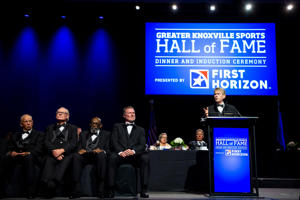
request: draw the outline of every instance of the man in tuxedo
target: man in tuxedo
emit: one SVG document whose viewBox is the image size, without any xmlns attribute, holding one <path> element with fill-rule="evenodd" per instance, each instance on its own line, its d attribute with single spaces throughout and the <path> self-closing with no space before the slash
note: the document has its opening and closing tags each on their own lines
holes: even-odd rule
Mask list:
<svg viewBox="0 0 300 200">
<path fill-rule="evenodd" d="M 226 97 L 226 94 L 224 89 L 222 88 L 215 88 L 214 93 L 215 104 L 208 107 L 204 108 L 204 112 L 206 117 L 211 116 L 241 116 L 241 115 L 237 109 L 232 105 L 223 102 Z"/>
<path fill-rule="evenodd" d="M 191 141 L 189 144 L 189 148 L 192 150 L 199 150 L 203 147 L 207 147 L 207 143 L 204 140 L 204 131 L 201 129 L 197 129 L 196 131 L 195 138 L 196 140 L 195 141 Z"/>
<path fill-rule="evenodd" d="M 10 142 L 8 146 L 8 151 L 9 151 L 6 164 L 7 165 L 6 169 L 10 171 L 10 175 L 13 171 L 16 165 L 22 165 L 22 171 L 26 181 L 27 195 L 28 198 L 34 198 L 35 194 L 35 187 L 36 183 L 34 183 L 36 172 L 37 174 L 36 167 L 37 166 L 41 167 L 43 160 L 43 149 L 44 133 L 33 129 L 33 121 L 32 117 L 28 114 L 23 114 L 20 119 L 20 125 L 22 129 L 20 132 L 17 132 L 12 135 Z"/>
<path fill-rule="evenodd" d="M 73 184 L 74 182 L 72 194 L 69 198 L 76 198 L 80 197 L 80 187 L 81 189 L 80 183 L 81 173 L 84 165 L 91 163 L 96 165 L 96 172 L 95 176 L 97 177 L 98 184 L 98 188 L 97 195 L 100 199 L 104 199 L 104 184 L 106 172 L 107 155 L 109 154 L 110 134 L 108 131 L 101 129 L 103 125 L 102 125 L 100 117 L 95 117 L 91 119 L 90 130 L 84 131 L 80 134 L 79 145 L 78 149 L 76 153 L 74 153 L 73 160 Z"/>
<path fill-rule="evenodd" d="M 48 198 L 54 196 L 56 187 L 60 184 L 64 176 L 66 171 L 71 163 L 72 159 L 72 155 L 76 150 L 78 138 L 77 133 L 77 127 L 69 123 L 68 122 L 70 114 L 67 108 L 61 107 L 56 111 L 56 117 L 57 123 L 50 125 L 46 128 L 46 132 L 45 145 L 47 152 L 46 161 L 42 176 L 42 180 L 45 185 Z"/>
<path fill-rule="evenodd" d="M 129 163 L 135 166 L 140 167 L 141 187 L 141 192 L 140 197 L 145 198 L 149 198 L 149 195 L 147 193 L 148 186 L 149 168 L 149 156 L 145 150 L 146 145 L 145 130 L 141 127 L 135 124 L 136 117 L 134 108 L 132 106 L 128 106 L 123 109 L 123 118 L 125 119 L 125 123 L 118 123 L 114 125 L 111 138 L 112 152 L 109 160 L 108 167 L 108 184 L 110 191 L 108 197 L 113 199 L 114 195 L 114 186 L 116 170 L 119 165 L 125 163 Z"/>
</svg>

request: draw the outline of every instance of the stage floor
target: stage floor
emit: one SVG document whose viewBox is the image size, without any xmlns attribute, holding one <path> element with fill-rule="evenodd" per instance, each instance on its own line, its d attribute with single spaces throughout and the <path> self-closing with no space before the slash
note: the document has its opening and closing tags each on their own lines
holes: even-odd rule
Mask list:
<svg viewBox="0 0 300 200">
<path fill-rule="evenodd" d="M 186 200 L 194 200 L 201 199 L 214 200 L 214 199 L 218 200 L 222 199 L 231 200 L 254 200 L 258 199 L 271 200 L 299 200 L 300 192 L 300 188 L 260 188 L 259 191 L 259 197 L 210 197 L 206 194 L 187 193 L 183 192 L 151 192 L 149 193 L 150 197 L 149 200 L 155 199 L 156 200 L 177 200 L 181 199 Z M 113 200 L 123 199 L 121 200 L 128 199 L 140 199 L 142 198 L 130 197 L 120 197 L 116 196 Z M 80 200 L 91 200 L 96 199 L 98 198 L 92 197 L 81 197 Z M 62 197 L 57 197 L 52 199 L 57 200 L 65 200 L 70 198 Z M 13 199 L 24 200 L 27 198 L 5 198 L 8 199 Z M 43 198 L 34 198 L 37 199 L 45 199 Z"/>
</svg>

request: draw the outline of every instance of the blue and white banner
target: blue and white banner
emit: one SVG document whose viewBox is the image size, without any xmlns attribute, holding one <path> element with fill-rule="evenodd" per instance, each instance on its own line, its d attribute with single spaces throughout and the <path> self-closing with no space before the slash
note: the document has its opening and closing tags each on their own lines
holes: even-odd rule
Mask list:
<svg viewBox="0 0 300 200">
<path fill-rule="evenodd" d="M 223 87 L 229 95 L 277 95 L 277 78 L 276 59 L 275 36 L 275 25 L 272 23 L 146 23 L 146 79 L 145 90 L 146 94 L 211 95 L 216 87 Z"/>
</svg>

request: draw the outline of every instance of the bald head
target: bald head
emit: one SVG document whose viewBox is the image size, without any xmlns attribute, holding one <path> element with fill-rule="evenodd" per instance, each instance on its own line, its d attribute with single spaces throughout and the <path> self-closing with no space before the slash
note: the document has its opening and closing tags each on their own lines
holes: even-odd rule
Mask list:
<svg viewBox="0 0 300 200">
<path fill-rule="evenodd" d="M 69 110 L 64 107 L 60 107 L 57 111 L 56 114 L 56 118 L 58 122 L 67 122 L 69 120 L 69 116 L 70 116 Z"/>
<path fill-rule="evenodd" d="M 20 125 L 24 131 L 28 131 L 32 129 L 33 125 L 33 121 L 32 116 L 28 114 L 25 114 L 21 116 L 20 119 Z"/>
<path fill-rule="evenodd" d="M 93 129 L 98 129 L 102 128 L 102 126 L 101 119 L 98 117 L 93 117 L 91 120 L 90 127 Z"/>
</svg>

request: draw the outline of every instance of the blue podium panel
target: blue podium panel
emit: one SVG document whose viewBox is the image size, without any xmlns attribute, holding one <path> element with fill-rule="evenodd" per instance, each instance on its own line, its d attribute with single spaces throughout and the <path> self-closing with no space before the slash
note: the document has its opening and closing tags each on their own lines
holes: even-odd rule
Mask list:
<svg viewBox="0 0 300 200">
<path fill-rule="evenodd" d="M 214 193 L 251 193 L 251 172 L 250 167 L 249 134 L 249 128 L 234 128 L 215 127 L 213 130 L 213 147 L 214 161 L 213 165 L 214 189 Z"/>
</svg>

